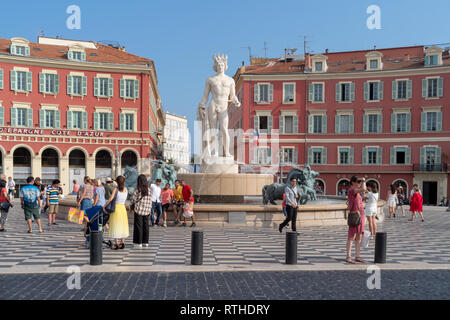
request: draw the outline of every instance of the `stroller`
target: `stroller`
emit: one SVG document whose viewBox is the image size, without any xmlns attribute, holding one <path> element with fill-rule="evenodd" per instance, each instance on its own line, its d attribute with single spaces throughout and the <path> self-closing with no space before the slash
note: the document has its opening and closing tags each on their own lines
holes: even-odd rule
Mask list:
<svg viewBox="0 0 450 320">
<path fill-rule="evenodd" d="M 104 226 L 109 222 L 110 214 L 103 210 L 103 206 L 94 206 L 84 211 L 85 216 L 88 220 L 87 225 L 85 229 L 84 234 L 86 242 L 86 247 L 90 249 L 90 235 L 91 231 L 104 231 Z M 111 240 L 107 241 L 103 240 L 103 243 L 110 248 L 113 246 Z"/>
</svg>

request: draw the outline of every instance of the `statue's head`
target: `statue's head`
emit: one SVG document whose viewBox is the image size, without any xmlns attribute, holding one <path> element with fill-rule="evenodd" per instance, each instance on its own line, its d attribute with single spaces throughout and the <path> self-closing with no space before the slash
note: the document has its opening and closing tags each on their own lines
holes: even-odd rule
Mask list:
<svg viewBox="0 0 450 320">
<path fill-rule="evenodd" d="M 227 55 L 222 54 L 222 55 L 217 54 L 213 56 L 214 63 L 213 68 L 215 72 L 225 72 L 227 69 L 228 68 L 227 63 L 227 59 L 228 59 Z"/>
</svg>

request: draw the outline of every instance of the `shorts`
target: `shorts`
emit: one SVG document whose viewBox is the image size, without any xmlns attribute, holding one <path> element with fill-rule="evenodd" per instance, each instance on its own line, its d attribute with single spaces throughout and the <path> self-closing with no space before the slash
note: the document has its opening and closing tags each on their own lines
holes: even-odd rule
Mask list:
<svg viewBox="0 0 450 320">
<path fill-rule="evenodd" d="M 9 196 L 10 195 L 14 195 L 15 190 L 13 189 L 9 189 L 7 195 Z"/>
<path fill-rule="evenodd" d="M 183 201 L 179 201 L 175 204 L 177 208 L 183 207 L 184 206 L 184 202 Z"/>
<path fill-rule="evenodd" d="M 388 200 L 387 203 L 388 207 L 395 207 L 397 206 L 397 202 L 394 200 Z"/>
<path fill-rule="evenodd" d="M 50 214 L 54 214 L 53 213 L 55 214 L 58 213 L 59 208 L 59 204 L 50 204 L 49 207 L 48 213 Z"/>
<path fill-rule="evenodd" d="M 376 216 L 377 214 L 377 208 L 366 208 L 365 211 L 365 215 L 368 216 Z"/>
<path fill-rule="evenodd" d="M 34 220 L 39 220 L 40 218 L 39 207 L 24 207 L 25 220 L 31 220 L 33 216 Z"/>
<path fill-rule="evenodd" d="M 167 212 L 170 206 L 170 203 L 167 203 L 162 205 L 162 210 Z"/>
</svg>

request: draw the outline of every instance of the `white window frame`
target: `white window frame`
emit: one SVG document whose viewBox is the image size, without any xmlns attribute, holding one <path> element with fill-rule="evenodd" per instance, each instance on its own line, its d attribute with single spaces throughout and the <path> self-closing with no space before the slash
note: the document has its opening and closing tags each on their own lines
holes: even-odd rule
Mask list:
<svg viewBox="0 0 450 320">
<path fill-rule="evenodd" d="M 296 102 L 296 83 L 294 82 L 284 82 L 283 85 L 283 104 L 295 104 Z M 286 85 L 293 85 L 293 101 L 286 101 Z"/>
<path fill-rule="evenodd" d="M 434 67 L 443 65 L 443 60 L 442 55 L 443 49 L 436 46 L 434 46 L 424 49 L 424 55 L 425 53 L 424 62 L 424 66 L 427 67 Z M 436 55 L 437 57 L 437 64 L 431 64 L 425 65 L 426 58 L 427 56 L 430 60 L 432 55 L 433 56 Z"/>
<path fill-rule="evenodd" d="M 354 159 L 350 163 L 350 154 L 353 148 L 354 147 L 348 146 L 338 146 L 337 161 L 339 166 L 340 165 L 353 165 Z M 345 150 L 344 149 L 348 151 L 348 163 L 342 163 L 341 161 L 340 154 L 341 156 L 341 151 Z"/>
<path fill-rule="evenodd" d="M 365 55 L 366 57 L 366 71 L 379 71 L 383 69 L 383 64 L 382 59 L 383 55 L 381 52 L 377 51 L 371 51 Z M 378 61 L 377 66 L 377 68 L 371 68 L 371 60 L 376 60 Z"/>
<path fill-rule="evenodd" d="M 312 103 L 324 103 L 325 101 L 325 82 L 311 82 L 312 87 L 313 85 Z M 322 100 L 315 100 L 316 94 L 316 85 L 318 85 L 321 84 L 322 86 L 322 90 L 321 94 Z"/>
<path fill-rule="evenodd" d="M 430 100 L 439 99 L 439 79 L 442 77 L 437 76 L 433 76 L 431 77 L 427 77 L 425 78 L 427 82 L 427 94 L 425 98 L 426 100 Z M 429 80 L 436 80 L 436 96 L 430 96 L 428 95 L 429 91 Z"/>
<path fill-rule="evenodd" d="M 270 104 L 270 100 L 269 93 L 271 83 L 267 82 L 258 82 L 258 83 L 254 85 L 257 85 L 258 87 L 259 97 L 259 101 L 255 102 L 258 104 Z M 261 86 L 267 86 L 267 100 L 261 100 Z"/>
<path fill-rule="evenodd" d="M 374 102 L 380 102 L 380 86 L 381 80 L 370 80 L 365 82 L 368 84 L 367 101 L 365 101 L 369 103 Z M 370 100 L 370 84 L 372 83 L 376 83 L 378 84 L 377 89 L 377 99 Z M 384 89 L 384 84 L 383 86 L 383 91 Z"/>
<path fill-rule="evenodd" d="M 323 73 L 327 72 L 328 68 L 327 61 L 328 57 L 325 55 L 320 54 L 316 54 L 311 56 L 311 62 L 312 72 L 315 73 Z M 316 70 L 316 64 L 317 62 L 321 62 L 322 64 L 322 70 Z"/>
<path fill-rule="evenodd" d="M 137 132 L 138 124 L 138 109 L 136 108 L 121 108 L 121 114 L 133 114 L 133 130 L 126 130 L 126 123 L 124 123 L 124 128 L 123 132 Z M 120 114 L 119 116 L 119 130 L 120 128 Z M 125 122 L 126 122 L 126 117 L 124 118 Z"/>
<path fill-rule="evenodd" d="M 280 160 L 281 164 L 296 164 L 295 161 L 295 154 L 296 148 L 293 146 L 282 146 L 281 149 L 281 154 L 282 156 Z M 292 152 L 292 161 L 286 161 L 285 156 L 285 151 L 287 150 L 291 150 Z"/>
</svg>

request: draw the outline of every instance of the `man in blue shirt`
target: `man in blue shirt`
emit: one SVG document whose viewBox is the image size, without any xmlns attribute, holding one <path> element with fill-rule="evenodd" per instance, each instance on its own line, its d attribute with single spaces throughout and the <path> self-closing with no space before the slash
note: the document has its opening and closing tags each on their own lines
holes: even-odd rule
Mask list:
<svg viewBox="0 0 450 320">
<path fill-rule="evenodd" d="M 21 206 L 24 210 L 25 215 L 25 219 L 28 225 L 28 233 L 32 233 L 32 218 L 33 216 L 39 228 L 39 233 L 43 232 L 41 225 L 40 216 L 41 199 L 40 198 L 41 192 L 37 187 L 33 185 L 35 179 L 31 176 L 27 178 L 27 185 L 23 186 L 20 190 L 20 194 Z"/>
</svg>

